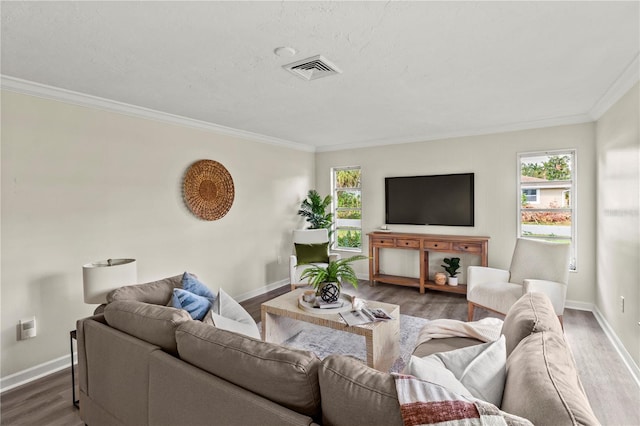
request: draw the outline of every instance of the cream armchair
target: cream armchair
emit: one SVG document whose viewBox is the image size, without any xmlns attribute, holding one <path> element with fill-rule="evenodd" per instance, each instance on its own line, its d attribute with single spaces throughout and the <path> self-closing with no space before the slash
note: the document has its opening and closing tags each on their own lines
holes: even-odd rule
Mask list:
<svg viewBox="0 0 640 426">
<path fill-rule="evenodd" d="M 302 264 L 307 263 L 326 266 L 329 261 L 334 261 L 340 259 L 340 254 L 336 253 L 329 253 L 328 249 L 329 245 L 328 229 L 305 229 L 303 230 L 293 230 L 293 238 L 296 254 L 290 256 L 290 282 L 292 291 L 298 287 L 308 285 L 308 280 L 302 281 L 300 278 L 305 269 L 309 268 L 309 264 Z"/>
<path fill-rule="evenodd" d="M 475 266 L 468 267 L 467 280 L 468 321 L 473 321 L 474 307 L 478 306 L 505 315 L 513 304 L 524 294 L 528 292 L 543 292 L 551 299 L 555 312 L 561 323 L 565 302 L 568 279 L 570 252 L 569 244 L 552 243 L 524 238 L 518 238 L 516 243 L 509 271 L 494 268 Z"/>
</svg>

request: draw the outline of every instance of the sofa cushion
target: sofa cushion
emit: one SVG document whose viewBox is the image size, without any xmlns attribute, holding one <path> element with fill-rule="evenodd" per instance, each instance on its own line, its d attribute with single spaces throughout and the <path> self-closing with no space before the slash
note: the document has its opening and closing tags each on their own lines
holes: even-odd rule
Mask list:
<svg viewBox="0 0 640 426">
<path fill-rule="evenodd" d="M 321 263 L 328 263 L 329 259 L 328 248 L 328 242 L 323 243 L 313 244 L 308 244 L 294 243 L 295 247 L 296 255 L 298 264 Z"/>
<path fill-rule="evenodd" d="M 212 303 L 214 302 L 215 296 L 208 287 L 204 284 L 194 275 L 184 271 L 182 278 L 182 287 L 184 290 L 197 295 L 203 297 L 207 299 Z"/>
<path fill-rule="evenodd" d="M 399 426 L 403 425 L 396 389 L 393 377 L 389 374 L 375 370 L 365 365 L 361 360 L 343 355 L 331 355 L 322 360 L 319 372 L 319 379 L 321 394 L 323 425 L 372 425 Z"/>
<path fill-rule="evenodd" d="M 259 330 L 256 323 L 251 315 L 236 301 L 222 289 L 219 289 L 218 295 L 211 308 L 211 314 L 207 316 L 216 327 L 246 335 L 257 339 L 261 338 Z"/>
<path fill-rule="evenodd" d="M 174 288 L 181 288 L 183 274 L 147 283 L 121 287 L 110 292 L 107 296 L 108 303 L 120 300 L 130 300 L 159 305 L 167 305 L 170 301 L 172 297 Z"/>
<path fill-rule="evenodd" d="M 488 402 L 499 407 L 501 403 L 506 374 L 506 360 L 505 341 L 503 337 L 495 341 L 431 355 L 423 358 L 412 357 L 406 372 L 426 381 L 438 384 L 456 393 L 467 396 L 472 396 Z M 450 372 L 455 380 L 453 382 L 446 372 Z M 438 379 L 449 379 L 444 381 Z"/>
<path fill-rule="evenodd" d="M 522 339 L 533 333 L 544 331 L 552 331 L 563 334 L 562 328 L 549 298 L 543 293 L 535 292 L 526 293 L 511 307 L 506 316 L 503 325 L 501 333 L 505 335 L 507 356 L 509 356 L 513 350 Z"/>
<path fill-rule="evenodd" d="M 583 391 L 570 350 L 562 335 L 547 330 L 526 336 L 512 352 L 507 361 L 507 376 L 501 408 L 505 411 L 529 419 L 536 425 L 594 425 L 599 424 Z"/>
<path fill-rule="evenodd" d="M 192 319 L 186 311 L 169 307 L 128 300 L 130 301 L 120 300 L 108 304 L 105 309 L 104 316 L 108 325 L 123 332 L 160 347 L 169 353 L 176 354 L 177 350 L 175 331 L 180 324 Z"/>
<path fill-rule="evenodd" d="M 207 298 L 183 289 L 175 288 L 173 291 L 173 296 L 171 302 L 171 306 L 178 309 L 182 309 L 188 312 L 191 317 L 195 320 L 202 320 L 210 309 L 211 305 L 211 300 Z"/>
<path fill-rule="evenodd" d="M 269 343 L 224 330 L 196 321 L 188 321 L 177 328 L 176 335 L 179 357 L 185 361 L 239 386 L 302 414 L 318 418 L 320 410 L 320 392 L 318 381 L 319 358 L 311 352 L 287 348 L 283 346 Z"/>
<path fill-rule="evenodd" d="M 470 398 L 474 397 L 469 391 L 450 370 L 449 371 L 439 359 L 432 355 L 423 358 L 419 358 L 415 356 L 411 356 L 409 362 L 405 368 L 404 373 L 425 381 L 441 386 L 452 392 Z"/>
</svg>

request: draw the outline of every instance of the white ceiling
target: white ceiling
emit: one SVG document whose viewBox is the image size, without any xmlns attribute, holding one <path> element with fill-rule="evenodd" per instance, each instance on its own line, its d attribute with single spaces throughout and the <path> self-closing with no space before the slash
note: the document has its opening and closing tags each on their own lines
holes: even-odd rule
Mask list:
<svg viewBox="0 0 640 426">
<path fill-rule="evenodd" d="M 256 134 L 313 150 L 324 150 L 431 139 L 593 120 L 608 95 L 627 80 L 634 82 L 638 80 L 638 54 L 640 49 L 639 2 L 304 2 L 300 1 L 148 2 L 12 2 L 2 1 L 1 70 L 5 82 L 21 79 Z M 307 82 L 284 70 L 281 65 L 320 54 L 334 63 L 343 73 Z M 279 57 L 273 53 L 278 46 L 290 46 L 298 52 L 294 57 Z"/>
</svg>

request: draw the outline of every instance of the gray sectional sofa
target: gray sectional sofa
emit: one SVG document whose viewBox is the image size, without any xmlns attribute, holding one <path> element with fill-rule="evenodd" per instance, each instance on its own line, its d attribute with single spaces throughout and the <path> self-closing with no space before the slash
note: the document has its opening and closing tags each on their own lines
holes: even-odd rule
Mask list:
<svg viewBox="0 0 640 426">
<path fill-rule="evenodd" d="M 166 306 L 173 289 L 180 286 L 180 275 L 165 280 L 118 289 L 108 296 L 110 301 L 102 314 L 79 320 L 77 326 L 80 387 L 80 417 L 89 426 L 112 425 L 311 425 L 403 425 L 393 376 L 367 367 L 361 360 L 335 354 L 320 361 L 313 353 L 264 342 L 192 320 L 187 312 Z M 507 373 L 502 410 L 527 418 L 537 425 L 598 424 L 579 381 L 572 357 L 550 302 L 543 294 L 531 293 L 524 296 L 508 314 L 503 327 L 508 352 Z M 471 338 L 435 339 L 416 348 L 414 354 L 418 356 L 478 343 Z"/>
</svg>

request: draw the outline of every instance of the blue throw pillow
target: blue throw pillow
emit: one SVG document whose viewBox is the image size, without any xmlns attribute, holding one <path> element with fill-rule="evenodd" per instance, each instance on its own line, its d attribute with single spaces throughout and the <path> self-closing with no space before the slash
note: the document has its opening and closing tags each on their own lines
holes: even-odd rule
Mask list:
<svg viewBox="0 0 640 426">
<path fill-rule="evenodd" d="M 212 304 L 215 299 L 215 295 L 210 291 L 208 287 L 201 282 L 194 276 L 185 271 L 182 278 L 182 283 L 183 289 L 194 294 L 201 296 L 208 299 Z"/>
<path fill-rule="evenodd" d="M 183 289 L 176 288 L 173 290 L 172 303 L 172 307 L 186 310 L 194 320 L 202 320 L 212 306 L 212 302 L 207 298 L 190 292 Z"/>
</svg>

